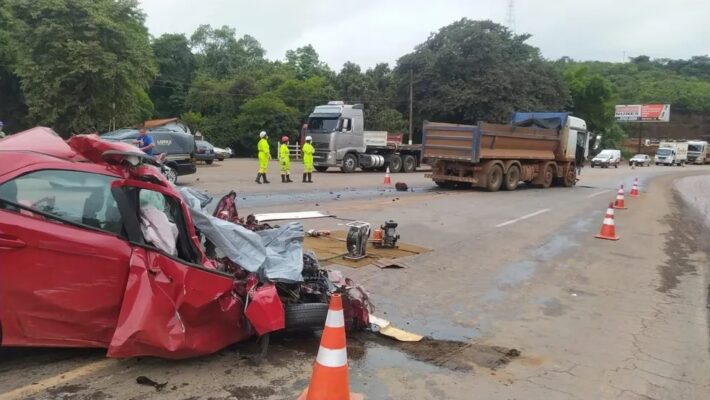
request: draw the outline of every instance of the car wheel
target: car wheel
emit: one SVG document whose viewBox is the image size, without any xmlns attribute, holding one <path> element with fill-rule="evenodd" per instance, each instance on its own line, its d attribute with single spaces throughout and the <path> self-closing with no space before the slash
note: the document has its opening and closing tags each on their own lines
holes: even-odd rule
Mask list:
<svg viewBox="0 0 710 400">
<path fill-rule="evenodd" d="M 358 162 L 357 157 L 353 154 L 349 153 L 351 154 L 346 154 L 344 158 L 342 164 L 341 171 L 345 173 L 351 173 L 355 171 L 358 166 Z"/>
<path fill-rule="evenodd" d="M 285 329 L 290 330 L 297 330 L 322 329 L 325 324 L 329 308 L 328 304 L 322 303 L 306 303 L 304 304 L 289 304 L 285 306 Z"/>
<path fill-rule="evenodd" d="M 163 166 L 162 170 L 161 170 L 166 179 L 173 185 L 177 183 L 178 177 L 178 176 L 175 170 L 167 166 Z"/>
</svg>

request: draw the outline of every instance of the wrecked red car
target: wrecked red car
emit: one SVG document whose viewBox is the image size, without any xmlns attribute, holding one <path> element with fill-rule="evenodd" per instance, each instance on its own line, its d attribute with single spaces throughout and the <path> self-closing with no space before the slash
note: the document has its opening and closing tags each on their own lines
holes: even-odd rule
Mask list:
<svg viewBox="0 0 710 400">
<path fill-rule="evenodd" d="M 105 347 L 110 357 L 126 357 L 148 355 L 169 358 L 184 358 L 212 353 L 246 338 L 283 329 L 287 324 L 289 305 L 307 302 L 325 303 L 329 294 L 317 288 L 323 285 L 323 269 L 307 265 L 303 269 L 304 282 L 295 284 L 272 282 L 240 268 L 238 264 L 219 262 L 206 256 L 200 235 L 196 232 L 187 204 L 176 189 L 162 176 L 159 169 L 145 162 L 150 160 L 128 144 L 101 141 L 96 135 L 79 135 L 65 141 L 50 129 L 38 127 L 0 140 L 0 306 L 0 346 Z M 361 305 L 351 316 L 351 324 L 366 325 L 367 313 Z M 142 207 L 149 203 L 154 216 L 147 219 Z M 302 313 L 314 305 L 303 304 Z M 340 290 L 329 282 L 329 290 Z"/>
</svg>

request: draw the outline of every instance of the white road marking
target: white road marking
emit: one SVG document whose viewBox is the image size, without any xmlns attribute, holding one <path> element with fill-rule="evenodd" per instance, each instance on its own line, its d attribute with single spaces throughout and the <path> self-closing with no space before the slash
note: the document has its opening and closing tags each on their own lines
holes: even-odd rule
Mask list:
<svg viewBox="0 0 710 400">
<path fill-rule="evenodd" d="M 515 219 L 504 222 L 495 226 L 498 228 L 513 224 L 518 222 L 550 211 L 550 209 L 542 209 Z"/>
<path fill-rule="evenodd" d="M 592 194 L 586 197 L 588 198 L 592 198 L 597 196 L 600 195 L 610 192 L 612 190 L 606 190 Z"/>
</svg>

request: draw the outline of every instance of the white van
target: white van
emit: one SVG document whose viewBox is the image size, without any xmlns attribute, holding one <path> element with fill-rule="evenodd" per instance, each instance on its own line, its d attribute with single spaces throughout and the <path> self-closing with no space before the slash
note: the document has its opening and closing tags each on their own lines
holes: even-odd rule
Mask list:
<svg viewBox="0 0 710 400">
<path fill-rule="evenodd" d="M 592 167 L 598 166 L 603 168 L 607 168 L 611 166 L 618 168 L 619 164 L 621 161 L 621 151 L 613 149 L 604 149 L 591 160 L 590 166 Z"/>
</svg>

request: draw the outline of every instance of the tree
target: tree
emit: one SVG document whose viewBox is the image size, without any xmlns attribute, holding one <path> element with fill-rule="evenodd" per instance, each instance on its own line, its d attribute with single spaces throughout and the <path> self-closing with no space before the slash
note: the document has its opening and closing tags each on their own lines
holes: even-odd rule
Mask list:
<svg viewBox="0 0 710 400">
<path fill-rule="evenodd" d="M 32 123 L 48 125 L 63 133 L 80 132 L 90 128 L 105 129 L 114 116 L 118 125 L 131 124 L 152 114 L 152 104 L 146 92 L 149 83 L 155 74 L 148 33 L 144 25 L 144 18 L 135 0 L 40 0 L 29 2 L 18 0 L 6 0 L 13 24 L 10 34 L 11 46 L 17 49 L 13 72 L 20 78 L 22 91 L 29 110 L 29 118 Z"/>
<path fill-rule="evenodd" d="M 325 78 L 319 76 L 315 76 L 305 80 L 290 79 L 285 81 L 277 88 L 275 92 L 283 101 L 288 106 L 298 110 L 299 114 L 299 121 L 305 121 L 307 117 L 313 110 L 316 105 L 323 104 L 331 99 L 335 95 L 335 91 Z"/>
<path fill-rule="evenodd" d="M 182 34 L 164 34 L 153 41 L 152 47 L 159 74 L 150 87 L 150 95 L 155 105 L 155 117 L 173 117 L 185 112 L 185 103 L 189 87 L 196 69 L 196 63 L 195 58 L 191 51 L 188 39 Z"/>
<path fill-rule="evenodd" d="M 309 45 L 295 49 L 297 50 L 288 50 L 286 53 L 286 64 L 293 69 L 297 78 L 303 80 L 318 76 L 325 77 L 332 75 L 332 72 L 327 65 L 319 60 L 319 55 L 310 43 Z"/>
<path fill-rule="evenodd" d="M 375 109 L 376 111 L 372 113 L 372 115 L 367 118 L 365 123 L 367 129 L 381 131 L 405 133 L 408 132 L 408 121 L 401 113 L 394 109 L 390 108 L 383 108 L 381 109 Z"/>
<path fill-rule="evenodd" d="M 334 81 L 334 85 L 341 99 L 354 103 L 363 101 L 367 92 L 368 86 L 368 79 L 362 72 L 360 66 L 352 62 L 348 61 L 343 66 Z"/>
<path fill-rule="evenodd" d="M 413 76 L 415 93 L 414 112 L 418 127 L 423 119 L 460 123 L 475 123 L 481 120 L 492 122 L 508 122 L 513 111 L 551 111 L 562 110 L 569 100 L 563 77 L 559 71 L 542 58 L 538 49 L 525 43 L 530 36 L 514 34 L 504 27 L 490 21 L 474 21 L 463 19 L 441 29 L 425 42 L 417 46 L 414 52 L 400 58 L 394 71 L 400 111 L 408 110 L 410 71 Z"/>
<path fill-rule="evenodd" d="M 11 45 L 11 19 L 9 11 L 2 5 L 0 5 L 0 119 L 4 124 L 3 130 L 7 133 L 13 133 L 27 128 L 27 118 L 28 110 L 23 97 L 20 78 L 13 72 L 12 65 L 14 65 L 16 58 L 14 51 L 15 50 Z"/>
<path fill-rule="evenodd" d="M 192 49 L 197 52 L 197 58 L 201 73 L 209 77 L 217 79 L 225 79 L 230 78 L 237 74 L 257 67 L 265 62 L 264 57 L 265 52 L 257 40 L 247 34 L 237 41 L 235 29 L 225 26 L 215 29 L 208 25 L 200 25 L 191 37 Z"/>
<path fill-rule="evenodd" d="M 237 134 L 231 141 L 233 150 L 241 155 L 254 155 L 259 132 L 263 130 L 269 134 L 272 141 L 284 135 L 289 136 L 295 136 L 298 132 L 298 111 L 288 106 L 274 94 L 268 93 L 256 97 L 248 101 L 242 106 L 240 114 L 236 120 Z"/>
</svg>

